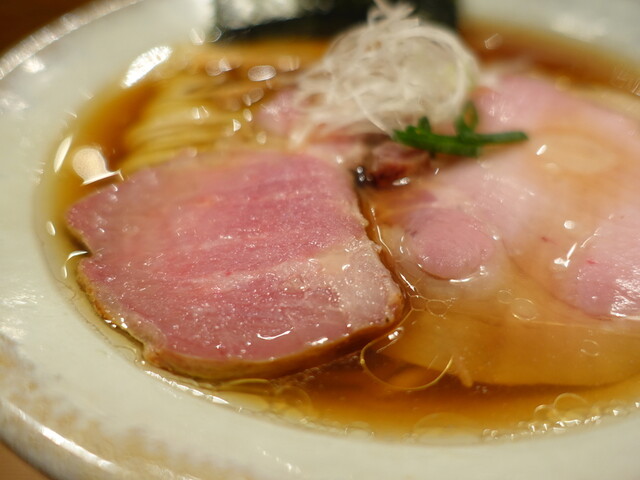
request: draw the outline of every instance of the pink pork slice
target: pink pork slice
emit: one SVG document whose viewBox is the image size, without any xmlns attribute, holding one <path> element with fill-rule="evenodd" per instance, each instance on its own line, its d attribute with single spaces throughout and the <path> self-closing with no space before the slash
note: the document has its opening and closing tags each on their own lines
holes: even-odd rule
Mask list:
<svg viewBox="0 0 640 480">
<path fill-rule="evenodd" d="M 219 156 L 179 158 L 161 166 L 139 171 L 124 181 L 109 186 L 78 201 L 67 213 L 68 226 L 92 253 L 80 261 L 78 279 L 104 317 L 111 319 L 143 343 L 145 358 L 158 366 L 197 377 L 223 379 L 244 376 L 271 377 L 324 361 L 328 356 L 348 351 L 387 329 L 398 315 L 402 305 L 401 293 L 379 258 L 377 247 L 368 239 L 349 173 L 331 162 L 308 155 L 266 152 L 237 152 Z"/>
<path fill-rule="evenodd" d="M 406 188 L 381 193 L 395 224 L 406 231 L 404 252 L 410 252 L 426 274 L 443 279 L 464 279 L 480 273 L 481 267 L 495 269 L 497 251 L 501 250 L 524 272 L 559 299 L 594 318 L 636 318 L 640 313 L 640 191 L 637 185 L 640 173 L 640 122 L 568 94 L 547 81 L 524 77 L 505 77 L 493 90 L 480 91 L 475 98 L 484 131 L 524 130 L 531 137 L 527 142 L 488 151 L 477 161 L 470 159 L 444 166 L 435 174 L 416 179 Z"/>
<path fill-rule="evenodd" d="M 577 97 L 549 81 L 521 76 L 508 76 L 500 79 L 493 89 L 480 89 L 475 96 L 483 131 L 524 130 L 530 136 L 528 142 L 486 150 L 481 159 L 466 159 L 442 165 L 437 171 L 413 179 L 407 187 L 372 192 L 368 201 L 383 241 L 401 278 L 409 278 L 417 295 L 416 312 L 405 326 L 405 339 L 396 343 L 395 354 L 409 361 L 448 369 L 468 384 L 475 382 L 514 384 L 527 383 L 600 384 L 621 379 L 640 370 L 640 250 L 640 122 Z"/>
</svg>

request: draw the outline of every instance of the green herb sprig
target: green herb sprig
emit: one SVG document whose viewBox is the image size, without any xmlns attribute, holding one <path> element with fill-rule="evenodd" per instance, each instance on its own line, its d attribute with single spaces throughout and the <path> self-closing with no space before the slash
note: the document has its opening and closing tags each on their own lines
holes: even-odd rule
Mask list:
<svg viewBox="0 0 640 480">
<path fill-rule="evenodd" d="M 394 141 L 415 148 L 427 151 L 434 155 L 438 153 L 469 157 L 478 157 L 482 152 L 482 147 L 489 145 L 507 144 L 524 141 L 528 139 L 527 135 L 520 131 L 511 131 L 489 134 L 480 134 L 475 131 L 478 123 L 478 114 L 473 102 L 469 101 L 465 106 L 461 115 L 455 120 L 454 124 L 456 131 L 456 135 L 447 135 L 437 134 L 432 131 L 430 123 L 427 117 L 422 117 L 416 126 L 409 126 L 404 130 L 395 130 L 393 137 Z"/>
</svg>

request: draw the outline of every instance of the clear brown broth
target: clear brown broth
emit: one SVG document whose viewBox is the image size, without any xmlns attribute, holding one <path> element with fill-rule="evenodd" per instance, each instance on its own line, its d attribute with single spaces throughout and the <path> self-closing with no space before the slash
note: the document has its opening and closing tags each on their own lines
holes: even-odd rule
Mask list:
<svg viewBox="0 0 640 480">
<path fill-rule="evenodd" d="M 159 371 L 142 361 L 137 344 L 125 334 L 97 317 L 76 284 L 73 272 L 75 259 L 67 260 L 70 253 L 83 248 L 63 228 L 63 214 L 71 203 L 109 180 L 83 185 L 67 164 L 56 173 L 45 174 L 41 190 L 43 207 L 40 225 L 50 224 L 43 232 L 47 256 L 58 278 L 74 293 L 79 308 L 112 343 L 148 371 L 162 376 L 169 380 L 229 403 L 231 407 L 341 432 L 428 441 L 441 441 L 444 436 L 459 439 L 527 436 L 532 434 L 563 430 L 573 426 L 598 423 L 605 418 L 626 414 L 637 408 L 640 397 L 640 378 L 631 378 L 618 384 L 603 387 L 523 386 L 475 385 L 466 388 L 456 378 L 445 377 L 428 389 L 413 391 L 399 390 L 379 382 L 362 370 L 358 353 L 288 377 L 270 381 L 248 379 L 221 385 L 213 385 Z M 558 48 L 556 39 L 494 26 L 464 25 L 465 37 L 485 61 L 527 57 L 536 63 L 536 67 L 574 84 L 599 85 L 637 94 L 638 72 L 624 62 L 612 61 L 604 55 L 595 62 L 594 53 L 570 44 Z M 136 121 L 158 87 L 158 82 L 143 81 L 126 89 L 114 87 L 93 100 L 69 131 L 73 136 L 71 149 L 83 146 L 100 146 L 111 170 L 119 169 L 119 162 L 129 154 L 124 135 Z M 66 267 L 66 275 L 61 270 L 62 264 Z"/>
</svg>

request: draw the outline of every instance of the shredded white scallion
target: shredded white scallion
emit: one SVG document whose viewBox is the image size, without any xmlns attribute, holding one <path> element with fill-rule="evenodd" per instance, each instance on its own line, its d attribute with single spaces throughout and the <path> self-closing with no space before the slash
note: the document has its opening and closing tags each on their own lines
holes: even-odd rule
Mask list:
<svg viewBox="0 0 640 480">
<path fill-rule="evenodd" d="M 337 38 L 321 61 L 302 74 L 294 98 L 294 106 L 304 117 L 293 139 L 300 141 L 313 132 L 329 133 L 344 130 L 350 133 L 383 132 L 390 134 L 396 129 L 402 129 L 426 115 L 433 124 L 450 121 L 459 114 L 470 90 L 477 81 L 479 66 L 474 56 L 454 33 L 445 28 L 412 16 L 413 8 L 405 4 L 390 4 L 383 0 L 375 0 L 376 5 L 369 13 L 367 23 L 354 28 Z"/>
</svg>

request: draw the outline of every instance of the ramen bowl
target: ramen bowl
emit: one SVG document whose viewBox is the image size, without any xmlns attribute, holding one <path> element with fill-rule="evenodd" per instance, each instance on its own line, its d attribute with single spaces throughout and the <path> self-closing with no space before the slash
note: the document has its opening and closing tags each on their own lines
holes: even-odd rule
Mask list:
<svg viewBox="0 0 640 480">
<path fill-rule="evenodd" d="M 63 286 L 46 259 L 47 236 L 56 236 L 55 227 L 40 222 L 41 196 L 37 192 L 43 174 L 58 167 L 69 125 L 87 102 L 126 73 L 143 75 L 175 44 L 201 42 L 215 29 L 217 11 L 209 0 L 100 1 L 33 35 L 0 59 L 0 165 L 0 272 L 0 437 L 25 458 L 54 478 L 75 479 L 270 479 L 357 480 L 434 478 L 521 479 L 634 479 L 640 468 L 635 446 L 640 439 L 640 416 L 632 412 L 576 428 L 516 439 L 477 441 L 433 437 L 424 443 L 378 438 L 361 428 L 323 429 L 290 419 L 283 421 L 255 413 L 255 409 L 241 409 L 187 381 L 179 382 L 150 369 L 141 368 L 132 349 L 105 336 L 102 330 L 87 320 L 76 291 Z M 503 23 L 591 48 L 600 55 L 620 58 L 630 65 L 640 64 L 638 22 L 640 5 L 632 0 L 602 2 L 596 0 L 538 1 L 466 0 L 459 4 L 461 22 Z"/>
</svg>

